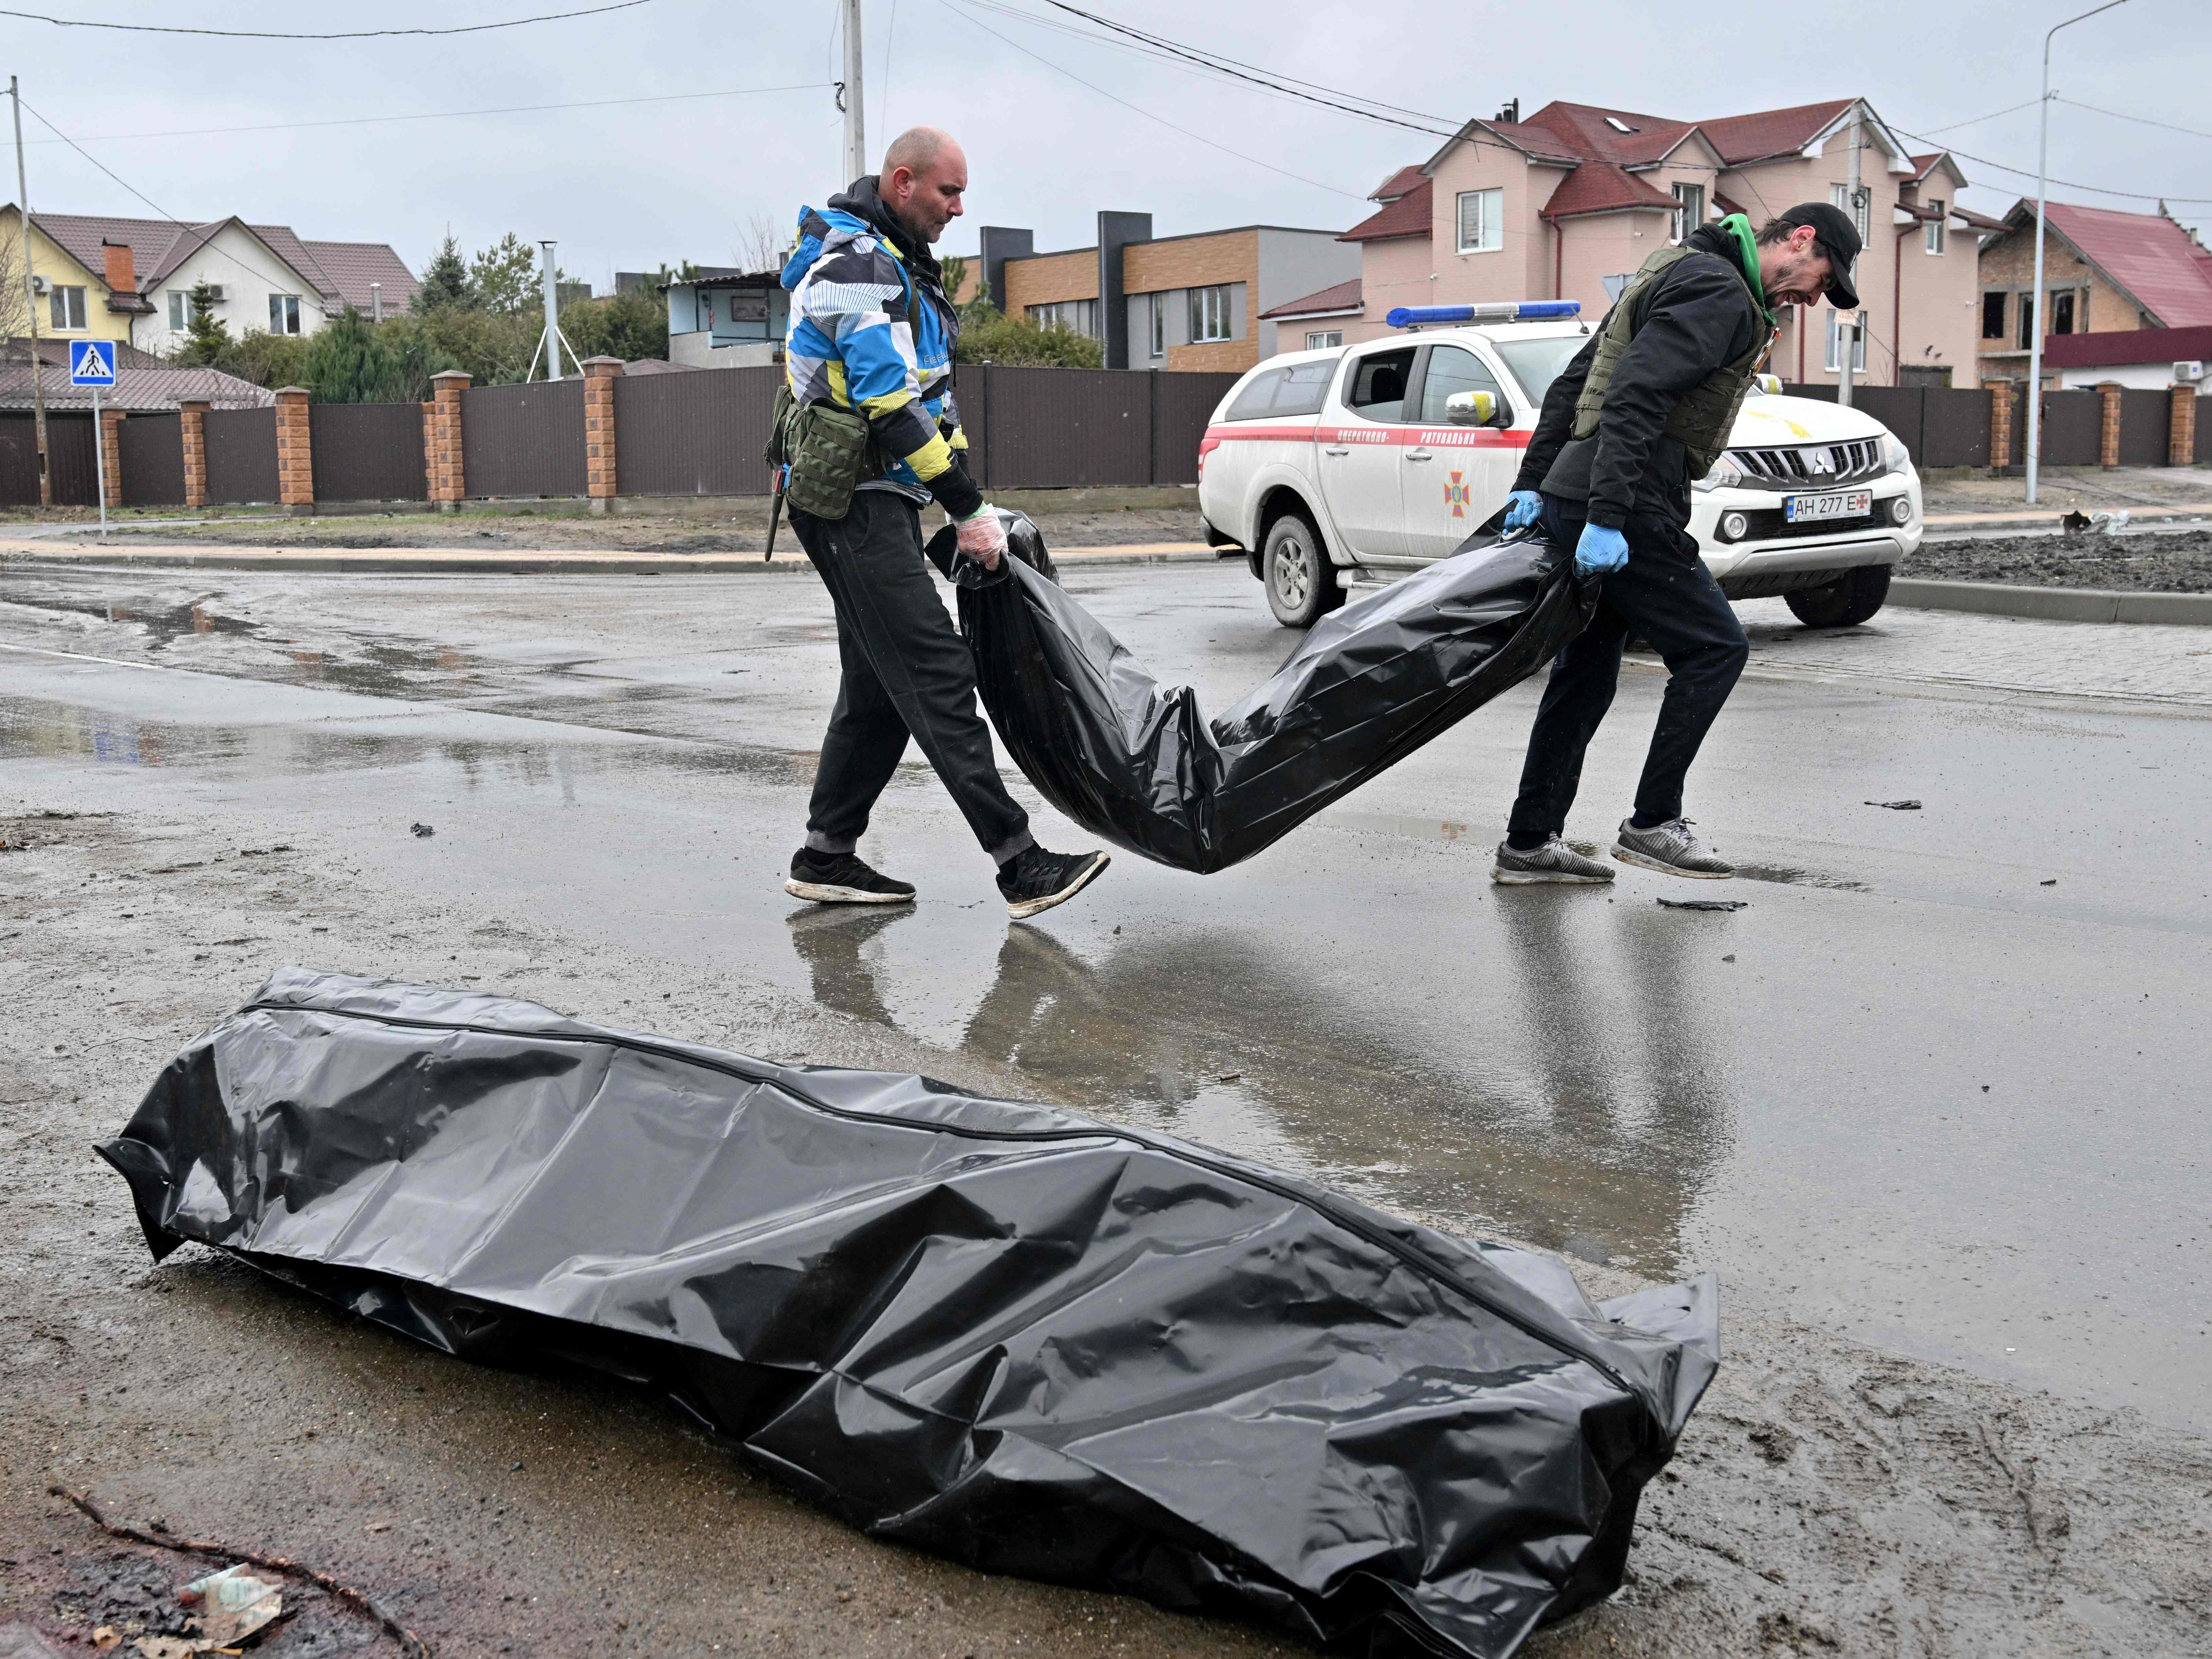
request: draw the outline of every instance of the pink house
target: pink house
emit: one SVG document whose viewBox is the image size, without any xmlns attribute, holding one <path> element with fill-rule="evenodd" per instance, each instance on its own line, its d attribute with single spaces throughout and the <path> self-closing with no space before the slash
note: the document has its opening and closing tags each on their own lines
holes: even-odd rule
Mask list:
<svg viewBox="0 0 2212 1659">
<path fill-rule="evenodd" d="M 1948 153 L 1914 155 L 1863 100 L 1847 100 L 1695 122 L 1554 101 L 1522 121 L 1513 106 L 1492 120 L 1472 120 L 1424 162 L 1402 167 L 1373 193 L 1378 211 L 1343 234 L 1362 248 L 1362 274 L 1356 300 L 1339 288 L 1269 310 L 1282 350 L 1340 333 L 1346 343 L 1387 333 L 1384 318 L 1394 306 L 1559 298 L 1577 299 L 1593 321 L 1650 252 L 1703 222 L 1740 210 L 1757 225 L 1800 201 L 1845 201 L 1856 114 L 1866 248 L 1857 269 L 1863 321 L 1856 374 L 1862 384 L 1976 386 L 1979 337 L 1978 218 L 1955 207 L 1966 177 Z M 1769 366 L 1790 381 L 1831 384 L 1837 379 L 1835 314 L 1824 308 L 1788 319 Z"/>
</svg>

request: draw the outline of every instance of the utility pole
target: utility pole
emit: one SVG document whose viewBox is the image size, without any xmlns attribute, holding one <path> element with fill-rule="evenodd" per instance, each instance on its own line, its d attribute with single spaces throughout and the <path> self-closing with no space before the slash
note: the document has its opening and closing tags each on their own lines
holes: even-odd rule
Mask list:
<svg viewBox="0 0 2212 1659">
<path fill-rule="evenodd" d="M 844 66 L 843 101 L 844 127 L 844 179 L 848 183 L 860 177 L 867 171 L 863 112 L 863 40 L 861 0 L 843 0 Z"/>
<path fill-rule="evenodd" d="M 11 75 L 9 86 L 19 178 L 18 205 L 21 237 L 22 277 L 29 332 L 40 506 L 52 506 L 52 480 L 49 462 L 48 434 L 43 393 L 43 363 L 39 338 L 36 299 L 31 267 L 31 241 L 19 92 L 16 76 Z"/>
<path fill-rule="evenodd" d="M 544 252 L 543 291 L 545 319 L 544 335 L 550 382 L 562 380 L 560 349 L 562 338 L 558 328 L 558 305 L 556 276 L 556 241 L 544 239 L 540 243 Z"/>
<path fill-rule="evenodd" d="M 2050 75 L 2051 41 L 2060 29 L 2123 3 L 2126 0 L 2107 0 L 2106 3 L 2057 24 L 2046 33 L 2042 60 L 2042 88 L 2039 108 L 2039 161 L 2034 272 L 2027 325 L 2031 337 L 2031 358 L 2028 391 L 2026 471 L 2026 500 L 2029 505 L 2038 504 L 2039 490 L 2042 347 L 2045 332 L 2045 224 L 2046 211 L 2048 113 L 2051 101 Z"/>
<path fill-rule="evenodd" d="M 1860 106 L 1855 99 L 1851 112 L 1849 157 L 1848 209 L 1854 228 L 1859 231 L 1862 245 L 1865 242 L 1868 216 L 1862 213 L 1862 136 Z M 1855 312 L 1838 325 L 1839 367 L 1837 398 L 1839 406 L 1849 407 L 1853 404 L 1853 372 L 1859 331 L 1859 314 Z"/>
</svg>

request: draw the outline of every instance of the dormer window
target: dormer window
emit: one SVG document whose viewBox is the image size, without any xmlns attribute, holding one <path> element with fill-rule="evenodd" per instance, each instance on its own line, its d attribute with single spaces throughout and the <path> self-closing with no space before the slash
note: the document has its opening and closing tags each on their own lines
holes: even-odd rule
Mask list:
<svg viewBox="0 0 2212 1659">
<path fill-rule="evenodd" d="M 1630 125 L 1614 116 L 1609 115 L 1603 118 L 1607 125 L 1618 133 L 1627 135 L 1638 132 L 1641 130 Z"/>
</svg>

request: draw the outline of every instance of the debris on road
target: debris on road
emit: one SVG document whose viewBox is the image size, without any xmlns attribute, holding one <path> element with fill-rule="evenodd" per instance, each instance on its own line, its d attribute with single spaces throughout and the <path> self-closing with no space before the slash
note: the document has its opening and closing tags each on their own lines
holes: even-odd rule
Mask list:
<svg viewBox="0 0 2212 1659">
<path fill-rule="evenodd" d="M 425 823 L 416 822 L 411 823 L 410 828 L 411 835 L 418 838 L 426 838 L 434 836 L 435 832 L 433 826 Z"/>
<path fill-rule="evenodd" d="M 1717 912 L 1734 912 L 1747 907 L 1749 901 L 1722 899 L 1674 899 L 1660 897 L 1656 902 L 1662 908 L 1686 910 Z"/>
<path fill-rule="evenodd" d="M 157 1260 L 192 1238 L 448 1352 L 502 1363 L 575 1354 L 651 1387 L 869 1535 L 979 1567 L 1264 1620 L 1314 1643 L 1362 1651 L 1395 1639 L 1471 1659 L 1506 1659 L 1529 1633 L 1620 1587 L 1642 1487 L 1662 1470 L 1718 1364 L 1714 1281 L 1645 1287 L 1595 1305 L 1557 1257 L 1450 1237 L 1263 1165 L 1036 1103 L 976 1096 L 915 1076 L 820 1066 L 800 1073 L 732 1053 L 587 1024 L 509 999 L 286 969 L 164 1070 L 123 1132 L 99 1150 L 127 1182 Z"/>
<path fill-rule="evenodd" d="M 1904 799 L 1887 801 L 1866 800 L 1863 805 L 1899 811 L 1916 811 L 1923 810 L 1923 803 L 1917 799 Z"/>
<path fill-rule="evenodd" d="M 151 1521 L 150 1531 L 110 1521 L 90 1497 L 58 1483 L 46 1487 L 49 1495 L 64 1498 L 108 1535 L 164 1550 L 233 1561 L 232 1573 L 251 1565 L 310 1583 L 375 1621 L 395 1639 L 405 1659 L 434 1659 L 430 1646 L 367 1594 L 301 1563 L 283 1556 L 240 1549 L 218 1541 L 170 1535 L 167 1524 Z"/>
<path fill-rule="evenodd" d="M 2052 886 L 2057 884 L 2058 878 L 2054 878 L 2042 880 L 2039 884 L 2045 886 Z"/>
<path fill-rule="evenodd" d="M 208 1646 L 231 1647 L 277 1619 L 283 1612 L 279 1584 L 250 1576 L 243 1562 L 188 1583 L 177 1593 L 179 1602 L 200 1608 L 198 1623 Z"/>
</svg>

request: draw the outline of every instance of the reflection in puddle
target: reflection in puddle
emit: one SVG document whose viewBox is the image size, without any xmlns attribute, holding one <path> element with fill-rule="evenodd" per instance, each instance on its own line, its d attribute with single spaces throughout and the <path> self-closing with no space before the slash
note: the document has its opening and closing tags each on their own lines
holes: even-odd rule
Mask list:
<svg viewBox="0 0 2212 1659">
<path fill-rule="evenodd" d="M 1221 928 L 1170 930 L 1098 942 L 1094 960 L 1040 928 L 1008 927 L 994 973 L 959 1033 L 962 1049 L 1044 1080 L 1057 1099 L 1097 1115 L 1213 1144 L 1327 1180 L 1382 1204 L 1474 1217 L 1485 1228 L 1661 1273 L 1676 1268 L 1684 1219 L 1727 1151 L 1734 1130 L 1729 1042 L 1682 952 L 1705 949 L 1644 912 L 1578 911 L 1540 896 L 1503 909 L 1510 989 L 1468 1012 L 1485 1036 L 1470 1048 L 1436 1040 L 1430 1006 L 1395 1018 L 1308 961 L 1285 961 L 1269 938 Z M 896 929 L 918 914 L 805 909 L 788 918 L 788 933 L 818 1004 L 927 1039 L 933 1034 L 895 1012 L 915 1000 L 902 973 L 933 971 L 896 945 Z"/>
</svg>

